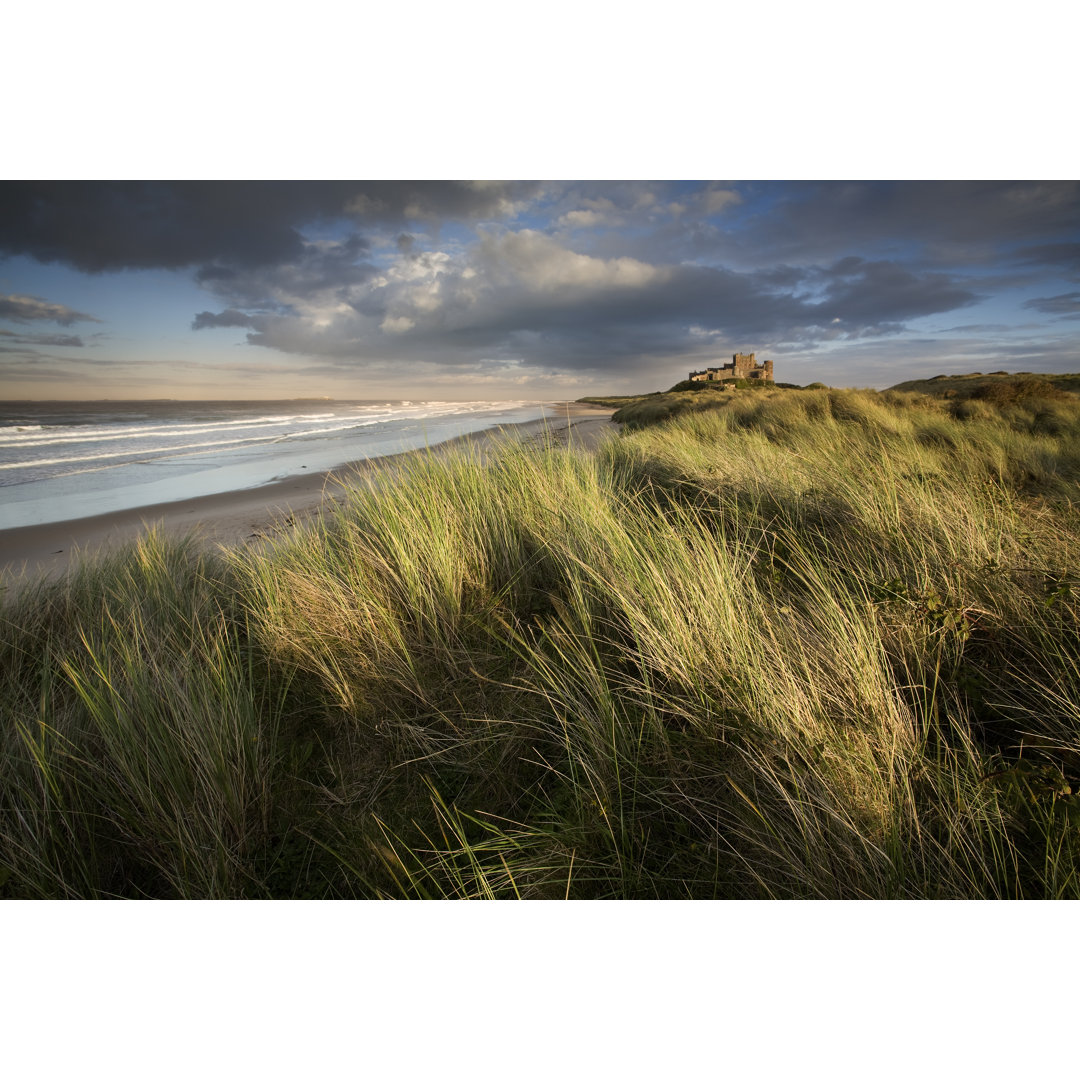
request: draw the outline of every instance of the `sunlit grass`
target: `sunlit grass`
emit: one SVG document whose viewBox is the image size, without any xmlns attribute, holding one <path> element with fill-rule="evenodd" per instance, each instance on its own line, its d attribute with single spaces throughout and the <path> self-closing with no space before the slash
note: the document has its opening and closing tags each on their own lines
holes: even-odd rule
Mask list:
<svg viewBox="0 0 1080 1080">
<path fill-rule="evenodd" d="M 711 395 L 713 406 L 612 438 L 595 454 L 508 446 L 498 456 L 418 456 L 388 479 L 359 482 L 340 512 L 284 543 L 213 559 L 154 537 L 124 557 L 19 597 L 3 613 L 0 875 L 10 896 L 641 897 L 1076 897 L 1080 676 L 1076 497 L 1080 475 L 1080 410 L 1073 399 L 973 400 L 970 411 L 917 393 L 769 390 Z"/>
</svg>

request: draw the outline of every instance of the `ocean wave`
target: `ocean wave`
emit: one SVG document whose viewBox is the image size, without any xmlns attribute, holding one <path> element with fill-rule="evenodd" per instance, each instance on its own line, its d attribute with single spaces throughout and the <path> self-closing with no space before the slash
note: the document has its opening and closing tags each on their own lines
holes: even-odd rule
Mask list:
<svg viewBox="0 0 1080 1080">
<path fill-rule="evenodd" d="M 324 414 L 318 417 L 275 416 L 216 422 L 110 426 L 89 426 L 53 428 L 46 439 L 33 434 L 47 429 L 39 427 L 35 429 L 27 428 L 30 437 L 20 438 L 7 433 L 21 429 L 0 429 L 0 447 L 18 448 L 68 443 L 85 443 L 168 437 L 186 437 L 199 434 L 220 433 L 231 430 L 246 431 L 263 427 L 268 428 L 284 424 L 322 421 L 336 414 Z"/>
<path fill-rule="evenodd" d="M 0 528 L 59 520 L 92 512 L 166 502 L 176 498 L 255 486 L 301 471 L 334 469 L 347 463 L 436 444 L 462 434 L 543 415 L 543 404 L 526 402 L 457 402 L 404 400 L 396 402 L 348 401 L 307 411 L 281 403 L 238 403 L 227 411 L 210 403 L 151 404 L 137 417 L 109 405 L 95 411 L 87 402 L 65 415 L 52 404 L 40 410 L 41 424 L 29 424 L 38 414 L 8 414 L 0 431 Z"/>
<path fill-rule="evenodd" d="M 349 412 L 338 411 L 309 414 L 297 413 L 273 413 L 250 417 L 213 420 L 87 425 L 19 425 L 0 428 L 0 449 L 23 449 L 53 445 L 97 443 L 155 439 L 186 438 L 194 435 L 265 429 L 267 439 L 279 438 L 282 433 L 272 429 L 287 425 L 313 425 L 340 418 L 341 426 L 324 430 L 346 430 L 350 427 L 379 421 L 440 419 L 457 415 L 468 416 L 488 412 L 498 412 L 521 407 L 528 402 L 422 402 L 404 401 L 396 404 L 360 405 L 352 406 Z"/>
<path fill-rule="evenodd" d="M 194 452 L 201 452 L 211 448 L 236 447 L 269 441 L 264 438 L 212 441 L 155 447 L 150 449 L 121 451 L 64 457 L 28 459 L 14 462 L 0 462 L 0 470 L 8 470 L 24 468 L 42 468 L 48 466 L 60 466 L 95 461 L 102 461 L 125 457 L 144 462 L 159 457 L 187 455 Z"/>
<path fill-rule="evenodd" d="M 340 443 L 339 462 L 397 450 L 398 439 L 427 442 L 429 435 L 436 441 L 452 436 L 458 419 L 469 430 L 497 423 L 530 402 L 464 402 L 403 400 L 396 402 L 343 402 L 337 407 L 310 412 L 279 407 L 258 411 L 237 405 L 237 414 L 214 414 L 209 408 L 178 404 L 173 415 L 147 412 L 118 418 L 114 409 L 104 407 L 96 417 L 89 406 L 79 408 L 76 422 L 54 423 L 54 413 L 42 414 L 43 423 L 13 423 L 14 416 L 0 429 L 0 487 L 9 488 L 54 476 L 70 476 L 83 471 L 114 470 L 118 466 L 158 466 L 205 454 L 223 464 L 236 453 L 246 460 L 263 445 L 270 456 L 295 446 L 293 453 L 317 454 L 320 460 L 339 453 L 331 448 Z"/>
</svg>

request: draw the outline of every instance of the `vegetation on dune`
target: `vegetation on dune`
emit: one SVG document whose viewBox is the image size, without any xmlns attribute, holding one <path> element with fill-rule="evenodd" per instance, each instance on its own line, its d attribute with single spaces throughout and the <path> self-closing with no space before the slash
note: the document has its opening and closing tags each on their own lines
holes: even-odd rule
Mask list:
<svg viewBox="0 0 1080 1080">
<path fill-rule="evenodd" d="M 126 555 L 16 595 L 3 609 L 0 667 L 0 887 L 6 896 L 758 898 L 1075 897 L 1080 893 L 1080 517 L 1080 401 L 1072 395 L 939 399 L 915 392 L 772 389 L 682 396 L 711 405 L 613 437 L 596 454 L 511 447 L 492 459 L 419 457 L 391 484 L 359 484 L 341 513 L 273 548 L 218 558 L 152 537 Z"/>
<path fill-rule="evenodd" d="M 577 399 L 578 404 L 590 404 L 608 408 L 619 408 L 625 405 L 639 401 L 649 397 L 657 397 L 660 391 L 649 394 L 622 396 L 594 396 Z"/>
<path fill-rule="evenodd" d="M 724 407 L 732 400 L 733 392 L 744 391 L 767 393 L 780 389 L 797 390 L 801 388 L 790 384 L 778 384 L 747 380 L 726 380 L 719 382 L 694 382 L 687 380 L 677 384 L 665 393 L 627 399 L 616 409 L 612 419 L 630 430 L 669 420 L 687 413 L 702 412 Z"/>
<path fill-rule="evenodd" d="M 890 389 L 901 391 L 913 391 L 939 397 L 954 398 L 982 397 L 988 393 L 991 397 L 998 392 L 1008 396 L 1018 393 L 1037 396 L 1051 394 L 1056 390 L 1080 394 L 1080 374 L 1038 374 L 1027 372 L 1011 374 L 1005 371 L 987 373 L 977 372 L 959 375 L 939 375 L 928 379 L 904 381 Z"/>
<path fill-rule="evenodd" d="M 608 407 L 618 410 L 641 404 L 668 406 L 680 402 L 686 407 L 702 407 L 703 402 L 712 400 L 714 394 L 735 389 L 763 390 L 768 389 L 802 389 L 796 384 L 743 379 L 728 379 L 717 381 L 696 381 L 687 379 L 679 382 L 668 390 L 629 396 L 586 397 L 578 399 L 578 403 Z M 692 405 L 686 394 L 703 395 L 701 399 Z M 825 388 L 823 383 L 813 383 L 809 388 Z M 672 409 L 668 407 L 664 417 L 672 415 Z M 681 411 L 681 406 L 673 411 Z"/>
</svg>

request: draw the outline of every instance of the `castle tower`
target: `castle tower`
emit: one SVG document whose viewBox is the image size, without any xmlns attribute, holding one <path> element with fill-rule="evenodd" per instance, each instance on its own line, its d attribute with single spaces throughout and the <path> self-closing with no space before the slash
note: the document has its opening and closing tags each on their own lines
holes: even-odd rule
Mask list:
<svg viewBox="0 0 1080 1080">
<path fill-rule="evenodd" d="M 703 370 L 689 373 L 689 380 L 698 382 L 731 380 L 732 379 L 754 380 L 764 382 L 773 382 L 773 360 L 767 360 L 760 365 L 756 364 L 756 353 L 745 354 L 735 353 L 730 363 L 717 367 L 710 367 Z"/>
<path fill-rule="evenodd" d="M 751 378 L 751 373 L 755 367 L 755 353 L 746 354 L 736 353 L 733 357 L 733 370 L 735 379 L 742 379 Z"/>
</svg>

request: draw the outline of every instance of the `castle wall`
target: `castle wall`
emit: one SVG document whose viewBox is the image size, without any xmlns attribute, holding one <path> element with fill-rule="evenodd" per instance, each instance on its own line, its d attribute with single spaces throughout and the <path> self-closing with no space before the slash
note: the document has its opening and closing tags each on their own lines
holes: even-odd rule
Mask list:
<svg viewBox="0 0 1080 1080">
<path fill-rule="evenodd" d="M 718 367 L 710 367 L 702 371 L 689 373 L 689 380 L 694 381 L 721 381 L 725 379 L 749 379 L 773 382 L 773 361 L 769 360 L 760 365 L 756 364 L 755 353 L 744 354 L 735 353 L 731 362 Z"/>
</svg>

